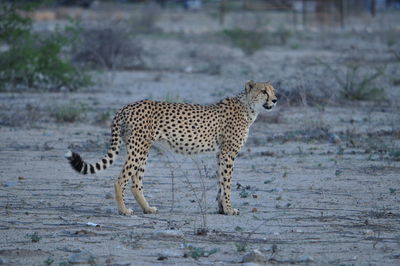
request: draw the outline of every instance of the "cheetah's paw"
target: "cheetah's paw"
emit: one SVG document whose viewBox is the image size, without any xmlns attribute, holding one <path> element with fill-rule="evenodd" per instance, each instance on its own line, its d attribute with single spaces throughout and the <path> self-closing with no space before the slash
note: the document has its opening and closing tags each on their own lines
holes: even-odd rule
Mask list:
<svg viewBox="0 0 400 266">
<path fill-rule="evenodd" d="M 130 216 L 133 215 L 133 211 L 132 209 L 128 209 L 126 208 L 122 210 L 120 208 L 119 213 L 126 216 Z"/>
<path fill-rule="evenodd" d="M 158 212 L 156 211 L 158 211 L 156 207 L 149 207 L 145 209 L 142 211 L 146 214 L 154 214 Z"/>
<path fill-rule="evenodd" d="M 229 215 L 239 215 L 239 210 L 234 208 L 227 208 L 224 210 L 224 214 Z"/>
</svg>

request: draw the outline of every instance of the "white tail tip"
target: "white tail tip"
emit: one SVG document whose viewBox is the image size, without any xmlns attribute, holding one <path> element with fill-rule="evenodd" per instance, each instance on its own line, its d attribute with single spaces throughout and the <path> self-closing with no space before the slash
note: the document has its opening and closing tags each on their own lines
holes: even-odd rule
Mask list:
<svg viewBox="0 0 400 266">
<path fill-rule="evenodd" d="M 72 153 L 69 149 L 65 154 L 64 157 L 68 159 L 72 157 Z"/>
</svg>

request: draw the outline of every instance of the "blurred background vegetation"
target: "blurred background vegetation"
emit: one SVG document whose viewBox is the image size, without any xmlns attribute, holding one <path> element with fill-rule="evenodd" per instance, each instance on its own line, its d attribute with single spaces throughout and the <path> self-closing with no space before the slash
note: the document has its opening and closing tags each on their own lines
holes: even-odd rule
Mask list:
<svg viewBox="0 0 400 266">
<path fill-rule="evenodd" d="M 337 40 L 347 40 L 348 50 L 332 62 L 332 58 L 316 58 L 309 64 L 318 66 L 318 76 L 307 77 L 301 91 L 291 90 L 300 87 L 289 80 L 294 76 L 277 76 L 274 81 L 281 87 L 285 100 L 294 102 L 299 100 L 299 95 L 309 95 L 309 103 L 324 98 L 340 97 L 351 100 L 385 99 L 385 89 L 376 84 L 389 71 L 394 72 L 388 65 L 399 61 L 399 29 L 395 17 L 399 15 L 400 1 L 392 0 L 332 0 L 328 1 L 308 0 L 287 0 L 283 1 L 265 0 L 176 0 L 138 1 L 130 0 L 111 1 L 87 0 L 81 1 L 59 0 L 55 1 L 3 1 L 0 8 L 0 91 L 73 91 L 93 85 L 93 71 L 107 71 L 113 73 L 118 70 L 175 71 L 203 73 L 211 75 L 223 75 L 231 71 L 243 74 L 244 79 L 254 77 L 261 66 L 262 51 L 270 48 L 283 47 L 289 51 L 300 51 L 305 48 L 310 49 L 334 50 L 343 49 Z M 359 39 L 378 39 L 392 55 L 392 59 L 382 62 L 366 62 L 368 56 L 351 42 L 355 33 Z M 169 48 L 168 40 L 179 40 L 179 59 L 170 60 L 164 54 Z M 259 62 L 252 65 L 245 65 L 240 69 L 227 69 L 226 64 L 235 63 L 239 65 L 247 57 Z M 396 85 L 400 80 L 392 75 L 388 78 Z M 317 78 L 328 73 L 331 79 Z M 337 93 L 327 92 L 333 85 Z M 315 87 L 315 82 L 323 82 L 322 86 Z M 155 42 L 164 43 L 158 48 Z M 215 49 L 210 49 L 209 44 L 215 45 Z M 267 76 L 261 69 L 260 76 Z M 313 87 L 313 92 L 306 91 Z"/>
</svg>

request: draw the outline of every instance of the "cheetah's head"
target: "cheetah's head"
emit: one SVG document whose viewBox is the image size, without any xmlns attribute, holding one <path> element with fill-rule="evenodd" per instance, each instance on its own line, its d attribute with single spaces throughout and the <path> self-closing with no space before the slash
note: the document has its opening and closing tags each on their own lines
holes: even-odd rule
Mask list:
<svg viewBox="0 0 400 266">
<path fill-rule="evenodd" d="M 268 82 L 255 82 L 251 80 L 246 83 L 245 87 L 245 91 L 255 106 L 261 106 L 268 110 L 270 110 L 275 106 L 277 102 L 277 98 L 276 96 L 274 87 Z"/>
</svg>

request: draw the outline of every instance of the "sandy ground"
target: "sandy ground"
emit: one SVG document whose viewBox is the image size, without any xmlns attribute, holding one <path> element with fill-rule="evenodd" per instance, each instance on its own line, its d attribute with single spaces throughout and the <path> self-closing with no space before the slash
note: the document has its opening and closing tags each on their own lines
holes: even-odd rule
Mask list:
<svg viewBox="0 0 400 266">
<path fill-rule="evenodd" d="M 109 265 L 200 264 L 240 264 L 246 254 L 257 248 L 266 262 L 279 264 L 352 265 L 394 265 L 400 263 L 400 162 L 393 152 L 400 147 L 399 87 L 391 84 L 391 80 L 399 71 L 397 65 L 391 61 L 390 52 L 377 42 L 352 36 L 349 41 L 334 43 L 335 37 L 319 40 L 317 46 L 315 39 L 295 50 L 285 47 L 273 47 L 259 51 L 248 59 L 239 49 L 221 44 L 197 44 L 194 40 L 164 39 L 154 43 L 152 37 L 142 39 L 151 53 L 145 60 L 160 67 L 153 71 L 115 71 L 112 79 L 110 73 L 93 73 L 98 82 L 94 87 L 74 93 L 0 93 L 1 134 L 0 151 L 0 265 L 66 265 L 75 263 Z M 217 215 L 214 155 L 207 155 L 191 158 L 183 157 L 158 148 L 152 150 L 145 174 L 145 193 L 149 202 L 160 210 L 154 215 L 142 214 L 131 193 L 127 192 L 127 205 L 136 212 L 132 217 L 117 215 L 112 185 L 124 161 L 120 157 L 112 168 L 93 176 L 80 176 L 72 170 L 63 156 L 69 147 L 77 151 L 88 161 L 100 159 L 107 147 L 111 115 L 125 104 L 146 98 L 158 100 L 173 100 L 207 104 L 240 91 L 247 79 L 270 79 L 281 84 L 310 84 L 307 80 L 322 79 L 319 68 L 310 62 L 317 57 L 338 59 L 354 43 L 360 47 L 359 52 L 363 58 L 388 60 L 388 75 L 380 79 L 386 90 L 387 100 L 376 102 L 338 102 L 315 106 L 280 104 L 274 111 L 262 114 L 250 130 L 250 135 L 235 164 L 232 201 L 234 206 L 240 209 L 240 216 Z M 85 104 L 85 115 L 73 123 L 57 123 L 51 114 L 59 104 Z M 223 64 L 218 74 L 200 71 L 210 59 L 223 61 L 229 58 L 229 63 Z M 186 55 L 192 51 L 211 53 L 210 57 Z M 324 86 L 317 82 L 315 87 Z"/>
</svg>

